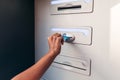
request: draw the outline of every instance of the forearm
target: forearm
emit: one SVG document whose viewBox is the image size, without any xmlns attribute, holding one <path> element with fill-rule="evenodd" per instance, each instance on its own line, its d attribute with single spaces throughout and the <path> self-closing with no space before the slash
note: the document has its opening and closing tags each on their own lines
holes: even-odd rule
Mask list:
<svg viewBox="0 0 120 80">
<path fill-rule="evenodd" d="M 48 52 L 45 56 L 40 59 L 37 63 L 25 71 L 19 74 L 12 79 L 13 80 L 39 80 L 48 68 L 51 64 L 55 58 L 57 56 L 52 53 L 54 52 Z"/>
<path fill-rule="evenodd" d="M 34 65 L 28 69 L 14 77 L 12 80 L 39 80 L 48 68 L 51 64 L 57 55 L 60 53 L 61 49 L 61 44 L 63 44 L 63 42 L 61 34 L 55 33 L 57 34 L 54 34 L 48 38 L 49 48 L 49 52 L 43 57 Z"/>
</svg>

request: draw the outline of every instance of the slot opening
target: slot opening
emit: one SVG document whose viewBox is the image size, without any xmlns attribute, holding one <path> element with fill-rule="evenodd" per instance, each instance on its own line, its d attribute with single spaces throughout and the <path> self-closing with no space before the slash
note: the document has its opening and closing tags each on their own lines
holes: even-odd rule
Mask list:
<svg viewBox="0 0 120 80">
<path fill-rule="evenodd" d="M 79 9 L 83 6 L 79 5 L 76 5 L 72 6 L 68 6 L 58 7 L 58 11 L 71 9 Z"/>
<path fill-rule="evenodd" d="M 82 68 L 81 68 L 74 66 L 67 64 L 54 61 L 54 63 L 67 66 L 78 69 L 86 71 L 86 69 Z"/>
</svg>

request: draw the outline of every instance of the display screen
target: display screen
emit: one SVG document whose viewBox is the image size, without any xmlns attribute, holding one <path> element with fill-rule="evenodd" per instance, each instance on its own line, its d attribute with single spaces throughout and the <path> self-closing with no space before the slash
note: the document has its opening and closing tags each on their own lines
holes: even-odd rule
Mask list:
<svg viewBox="0 0 120 80">
<path fill-rule="evenodd" d="M 81 0 L 51 0 L 51 4 L 58 4 L 71 2 L 79 1 Z"/>
</svg>

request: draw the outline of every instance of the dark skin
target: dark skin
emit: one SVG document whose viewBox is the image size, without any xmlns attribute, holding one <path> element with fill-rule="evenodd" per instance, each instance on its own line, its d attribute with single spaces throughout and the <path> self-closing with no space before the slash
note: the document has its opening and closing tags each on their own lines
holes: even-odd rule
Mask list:
<svg viewBox="0 0 120 80">
<path fill-rule="evenodd" d="M 41 58 L 38 62 L 26 70 L 17 75 L 10 80 L 39 80 L 43 75 L 49 67 L 56 57 L 58 54 L 59 56 L 59 54 L 61 50 L 61 45 L 63 44 L 63 40 L 61 34 L 57 33 L 53 34 L 52 36 L 48 37 L 49 50 L 47 54 Z"/>
</svg>

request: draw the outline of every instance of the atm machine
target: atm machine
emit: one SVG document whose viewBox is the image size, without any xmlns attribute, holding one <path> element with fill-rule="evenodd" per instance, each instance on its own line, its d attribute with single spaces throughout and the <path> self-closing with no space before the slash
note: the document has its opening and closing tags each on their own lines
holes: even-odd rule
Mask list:
<svg viewBox="0 0 120 80">
<path fill-rule="evenodd" d="M 37 0 L 35 2 L 35 13 L 36 17 L 35 19 L 36 33 L 35 37 L 36 51 L 35 55 L 36 57 L 36 61 L 40 59 L 48 50 L 47 37 L 52 34 L 55 33 L 59 33 L 63 36 L 65 44 L 62 47 L 60 55 L 58 55 L 54 61 L 51 66 L 44 75 L 41 80 L 119 80 L 120 68 L 119 70 L 120 64 L 119 60 L 120 58 L 120 54 L 119 56 L 120 50 L 119 51 L 120 43 L 120 38 L 119 40 L 120 29 L 118 26 L 120 25 L 117 18 L 120 17 L 119 15 L 120 11 L 117 9 L 120 9 L 120 2 L 119 0 L 115 1 L 109 0 L 47 0 L 43 1 Z"/>
</svg>

